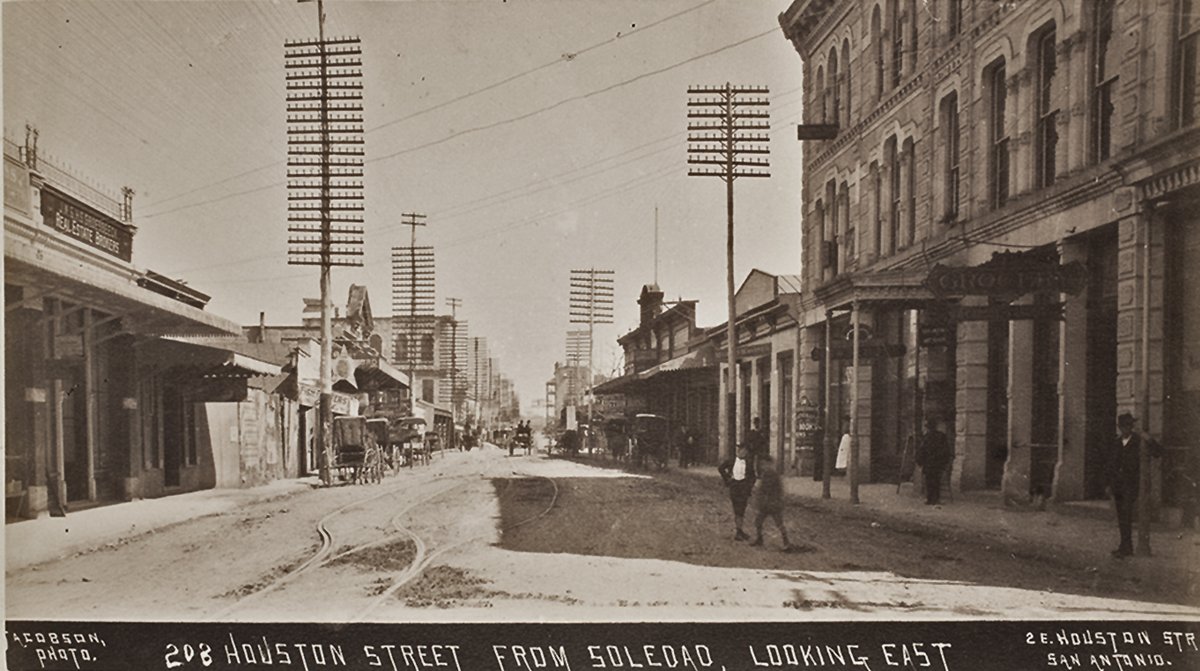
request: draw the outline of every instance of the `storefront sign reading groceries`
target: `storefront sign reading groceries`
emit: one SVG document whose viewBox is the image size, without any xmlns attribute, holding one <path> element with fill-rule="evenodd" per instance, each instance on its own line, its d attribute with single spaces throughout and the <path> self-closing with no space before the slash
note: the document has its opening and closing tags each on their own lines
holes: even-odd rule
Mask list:
<svg viewBox="0 0 1200 671">
<path fill-rule="evenodd" d="M 1076 261 L 1063 265 L 1054 260 L 1027 257 L 1011 253 L 996 253 L 991 261 L 975 267 L 949 267 L 939 264 L 931 270 L 924 283 L 931 292 L 942 298 L 958 296 L 987 296 L 1011 300 L 1030 293 L 1047 292 L 1077 294 L 1087 285 L 1088 273 L 1084 263 Z"/>
<path fill-rule="evenodd" d="M 133 234 L 130 229 L 122 225 L 108 221 L 103 217 L 44 188 L 41 192 L 41 209 L 46 225 L 61 233 L 120 259 L 127 261 L 131 260 Z"/>
</svg>

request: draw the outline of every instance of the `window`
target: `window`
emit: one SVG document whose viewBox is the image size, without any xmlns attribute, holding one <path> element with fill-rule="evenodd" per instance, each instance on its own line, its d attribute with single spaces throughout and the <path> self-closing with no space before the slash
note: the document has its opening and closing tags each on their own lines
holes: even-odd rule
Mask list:
<svg viewBox="0 0 1200 671">
<path fill-rule="evenodd" d="M 906 224 L 904 243 L 907 245 L 915 243 L 916 219 L 916 163 L 915 142 L 910 138 L 905 141 L 903 150 L 907 181 Z"/>
<path fill-rule="evenodd" d="M 898 86 L 902 78 L 903 72 L 904 44 L 905 20 L 901 15 L 898 0 L 892 0 L 891 5 L 892 31 L 892 60 L 891 87 L 894 88 Z"/>
<path fill-rule="evenodd" d="M 873 241 L 872 249 L 878 257 L 882 250 L 882 180 L 879 163 L 874 161 L 870 167 L 872 195 Z"/>
<path fill-rule="evenodd" d="M 989 199 L 992 209 L 1001 207 L 1006 203 L 1009 193 L 1009 139 L 1005 125 L 1006 117 L 1006 73 L 1004 61 L 1002 59 L 988 69 L 988 76 L 989 107 L 988 111 L 989 135 Z"/>
<path fill-rule="evenodd" d="M 885 142 L 885 151 L 889 181 L 889 201 L 890 205 L 887 244 L 887 253 L 892 254 L 897 250 L 897 237 L 900 229 L 901 197 L 900 193 L 901 177 L 896 137 L 892 136 Z"/>
<path fill-rule="evenodd" d="M 827 261 L 826 266 L 830 271 L 831 276 L 836 276 L 839 272 L 837 241 L 837 229 L 839 222 L 839 201 L 836 182 L 830 180 L 826 188 L 827 200 L 830 208 L 825 221 L 826 225 L 825 238 L 828 242 L 826 251 Z"/>
<path fill-rule="evenodd" d="M 848 40 L 844 40 L 842 46 L 842 56 L 841 61 L 844 72 L 842 78 L 844 82 L 844 92 L 843 97 L 845 112 L 844 118 L 846 128 L 851 124 L 851 83 L 850 48 Z"/>
<path fill-rule="evenodd" d="M 1054 183 L 1056 175 L 1057 125 L 1058 111 L 1055 101 L 1055 92 L 1054 88 L 1057 68 L 1056 57 L 1056 33 L 1052 26 L 1037 38 L 1037 65 L 1038 69 L 1036 99 L 1037 115 L 1037 126 L 1035 139 L 1036 187 L 1047 187 Z"/>
<path fill-rule="evenodd" d="M 818 279 L 822 276 L 828 262 L 825 254 L 825 250 L 827 239 L 824 234 L 825 228 L 825 208 L 823 200 L 818 199 L 815 204 L 815 216 L 817 231 L 817 243 L 814 247 L 815 262 L 814 267 L 818 269 L 815 275 Z"/>
<path fill-rule="evenodd" d="M 825 108 L 825 82 L 824 69 L 820 66 L 817 71 L 815 90 L 816 103 L 814 107 L 817 111 L 818 116 L 817 121 L 820 123 L 825 123 L 827 119 Z"/>
<path fill-rule="evenodd" d="M 942 143 L 944 148 L 943 169 L 944 206 L 943 211 L 946 221 L 954 221 L 958 216 L 960 155 L 959 145 L 960 139 L 957 93 L 953 92 L 943 98 L 941 105 L 941 117 Z"/>
<path fill-rule="evenodd" d="M 834 123 L 839 123 L 841 118 L 840 111 L 840 85 L 838 61 L 838 57 L 836 48 L 832 48 L 829 53 L 828 66 L 828 82 L 827 82 L 831 103 L 829 119 Z"/>
<path fill-rule="evenodd" d="M 842 267 L 846 267 L 855 253 L 855 236 L 850 217 L 850 206 L 848 185 L 844 182 L 840 185 L 839 210 L 840 219 L 838 224 L 840 234 L 838 238 L 839 246 L 842 257 Z"/>
<path fill-rule="evenodd" d="M 871 37 L 874 65 L 874 85 L 876 98 L 882 97 L 884 78 L 884 57 L 885 49 L 882 42 L 880 9 L 877 4 L 873 10 L 871 20 Z"/>
<path fill-rule="evenodd" d="M 962 0 L 947 0 L 946 16 L 945 19 L 947 23 L 947 36 L 951 38 L 958 36 L 962 30 L 962 23 L 963 19 L 962 14 Z"/>
<path fill-rule="evenodd" d="M 908 50 L 909 56 L 909 67 L 907 71 L 911 74 L 917 73 L 919 53 L 918 42 L 919 21 L 920 15 L 917 11 L 917 0 L 909 0 L 908 15 L 908 20 L 911 33 L 911 37 Z"/>
<path fill-rule="evenodd" d="M 1195 123 L 1197 108 L 1200 104 L 1198 81 L 1200 74 L 1200 9 L 1196 0 L 1180 0 L 1175 59 L 1175 105 L 1176 109 L 1175 118 L 1177 125 L 1181 127 Z"/>
<path fill-rule="evenodd" d="M 1113 11 L 1113 0 L 1097 0 L 1094 6 L 1093 53 L 1093 72 L 1091 157 L 1093 162 L 1103 161 L 1111 156 L 1111 126 L 1114 109 L 1113 102 L 1113 95 L 1118 77 L 1116 64 L 1110 60 L 1116 55 L 1111 53 L 1110 46 L 1112 37 Z"/>
</svg>

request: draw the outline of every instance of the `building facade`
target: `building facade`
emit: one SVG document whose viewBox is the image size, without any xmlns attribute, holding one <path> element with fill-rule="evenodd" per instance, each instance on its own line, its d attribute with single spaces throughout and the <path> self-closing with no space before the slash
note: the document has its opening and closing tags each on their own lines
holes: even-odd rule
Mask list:
<svg viewBox="0 0 1200 671">
<path fill-rule="evenodd" d="M 806 123 L 836 126 L 832 139 L 805 142 L 802 242 L 805 286 L 802 349 L 830 344 L 825 361 L 800 360 L 800 388 L 821 402 L 828 426 L 845 415 L 858 447 L 857 469 L 871 481 L 891 478 L 924 417 L 935 417 L 955 440 L 952 482 L 959 488 L 999 488 L 1016 500 L 1044 494 L 1063 501 L 1103 496 L 1103 458 L 1118 412 L 1131 411 L 1168 449 L 1156 469 L 1154 495 L 1170 505 L 1179 494 L 1175 480 L 1200 443 L 1200 201 L 1200 14 L 1191 0 L 1057 0 L 1046 2 L 998 2 L 979 0 L 797 0 L 780 17 L 781 27 L 803 60 Z M 838 339 L 858 342 L 858 354 L 834 344 Z"/>
<path fill-rule="evenodd" d="M 237 459 L 242 447 L 256 455 L 272 452 L 259 461 L 251 480 L 279 476 L 279 445 L 243 436 L 242 425 L 216 443 L 209 419 L 236 404 L 251 403 L 266 423 L 281 409 L 251 390 L 255 379 L 280 373 L 280 366 L 227 348 L 202 346 L 176 336 L 237 336 L 239 326 L 204 310 L 209 297 L 181 282 L 134 265 L 132 191 L 126 188 L 118 201 L 38 156 L 36 131 L 29 129 L 24 146 L 4 139 L 5 364 L 5 436 L 6 514 L 17 519 L 105 503 L 241 483 L 246 463 Z"/>
</svg>

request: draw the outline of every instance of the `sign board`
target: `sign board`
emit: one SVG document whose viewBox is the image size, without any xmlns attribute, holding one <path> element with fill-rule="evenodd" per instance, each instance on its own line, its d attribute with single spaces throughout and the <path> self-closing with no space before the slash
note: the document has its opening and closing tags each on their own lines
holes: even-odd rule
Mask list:
<svg viewBox="0 0 1200 671">
<path fill-rule="evenodd" d="M 359 410 L 359 400 L 353 396 L 340 392 L 332 391 L 331 407 L 333 413 L 344 415 L 357 415 Z M 318 408 L 320 396 L 320 390 L 317 386 L 301 383 L 298 387 L 298 401 L 301 405 Z"/>
<path fill-rule="evenodd" d="M 835 138 L 839 128 L 837 124 L 797 124 L 797 138 L 799 141 L 812 140 L 826 140 Z"/>
<path fill-rule="evenodd" d="M 953 267 L 937 264 L 925 279 L 924 286 L 940 298 L 963 296 L 985 296 L 1010 300 L 1031 293 L 1047 292 L 1077 294 L 1086 287 L 1088 276 L 1087 267 L 1081 262 L 1076 260 L 1063 266 L 1056 261 L 1029 257 L 1013 253 L 996 253 L 992 260 L 979 266 L 967 267 Z"/>
<path fill-rule="evenodd" d="M 6 208 L 10 208 L 25 214 L 30 214 L 31 196 L 31 190 L 27 167 L 5 155 L 4 168 L 4 204 Z"/>
<path fill-rule="evenodd" d="M 103 216 L 84 206 L 75 203 L 43 187 L 41 191 L 41 208 L 45 225 L 62 234 L 85 243 L 89 246 L 125 261 L 131 261 L 133 232 L 130 228 L 108 217 Z"/>
<path fill-rule="evenodd" d="M 949 310 L 945 307 L 932 307 L 920 311 L 918 319 L 918 346 L 923 348 L 946 347 L 955 339 L 954 324 L 950 317 Z"/>
<path fill-rule="evenodd" d="M 796 444 L 800 447 L 817 447 L 821 445 L 822 426 L 820 409 L 809 401 L 806 397 L 802 397 L 795 410 L 795 426 Z"/>
<path fill-rule="evenodd" d="M 83 337 L 80 333 L 71 335 L 58 335 L 54 336 L 54 356 L 58 359 L 68 359 L 81 358 L 84 354 Z"/>
</svg>

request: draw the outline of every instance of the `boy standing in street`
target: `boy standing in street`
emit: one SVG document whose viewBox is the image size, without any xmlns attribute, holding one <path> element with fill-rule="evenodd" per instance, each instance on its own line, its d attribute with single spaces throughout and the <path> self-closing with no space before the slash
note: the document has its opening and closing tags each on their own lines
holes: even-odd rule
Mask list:
<svg viewBox="0 0 1200 671">
<path fill-rule="evenodd" d="M 755 520 L 756 538 L 750 545 L 759 546 L 763 545 L 763 525 L 767 517 L 772 517 L 781 537 L 784 553 L 792 550 L 783 520 L 783 487 L 781 478 L 774 464 L 773 456 L 768 452 L 764 452 L 759 458 L 759 480 L 758 489 L 755 500 L 756 514 Z"/>
</svg>

